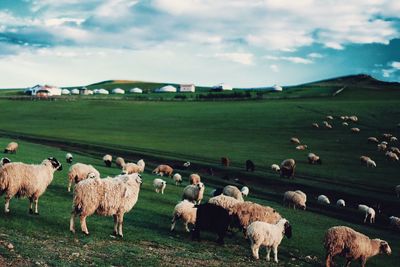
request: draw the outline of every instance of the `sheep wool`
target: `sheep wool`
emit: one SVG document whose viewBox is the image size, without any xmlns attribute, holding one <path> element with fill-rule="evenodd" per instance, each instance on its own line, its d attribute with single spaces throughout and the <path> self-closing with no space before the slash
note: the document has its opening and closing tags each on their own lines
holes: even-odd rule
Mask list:
<svg viewBox="0 0 400 267">
<path fill-rule="evenodd" d="M 172 177 L 173 169 L 173 168 L 168 165 L 163 165 L 165 164 L 161 165 L 160 165 L 154 169 L 152 173 L 159 174 L 157 175 L 163 176 L 165 175 L 170 177 L 171 175 Z"/>
<path fill-rule="evenodd" d="M 183 191 L 183 193 L 182 200 L 186 199 L 197 204 L 200 204 L 204 194 L 205 187 L 203 183 L 201 181 L 199 184 L 191 185 L 186 186 Z"/>
<path fill-rule="evenodd" d="M 232 197 L 223 195 L 219 195 L 213 197 L 208 200 L 208 203 L 216 205 L 224 208 L 225 209 L 231 214 L 233 213 L 233 208 L 236 204 L 240 202 L 240 201 Z"/>
<path fill-rule="evenodd" d="M 5 213 L 9 213 L 9 205 L 11 198 L 15 196 L 20 197 L 28 197 L 30 201 L 30 208 L 29 212 L 38 215 L 38 202 L 39 198 L 46 190 L 48 186 L 53 180 L 54 172 L 57 170 L 62 171 L 62 165 L 55 157 L 49 157 L 43 161 L 40 165 L 26 164 L 18 162 L 14 163 L 9 163 L 0 168 L 0 190 L 1 194 L 6 193 L 5 202 Z M 35 210 L 33 213 L 33 202 L 35 205 Z"/>
<path fill-rule="evenodd" d="M 117 157 L 115 161 L 115 163 L 117 166 L 118 167 L 122 169 L 125 164 L 126 164 L 124 158 L 120 157 Z"/>
<path fill-rule="evenodd" d="M 143 173 L 145 168 L 145 161 L 143 159 L 139 159 L 141 160 L 138 160 L 137 165 L 140 167 L 139 172 L 139 173 Z"/>
<path fill-rule="evenodd" d="M 159 178 L 157 178 L 153 180 L 153 187 L 155 188 L 155 192 L 158 193 L 164 194 L 164 191 L 166 187 L 166 181 L 163 180 Z"/>
<path fill-rule="evenodd" d="M 122 170 L 122 174 L 128 174 L 139 173 L 141 169 L 141 167 L 134 163 L 127 163 L 123 165 Z"/>
<path fill-rule="evenodd" d="M 182 182 L 182 177 L 179 173 L 175 173 L 173 176 L 173 179 L 176 185 L 180 185 Z"/>
<path fill-rule="evenodd" d="M 317 199 L 317 202 L 320 204 L 325 205 L 329 205 L 330 203 L 330 201 L 328 197 L 324 195 L 319 195 Z"/>
<path fill-rule="evenodd" d="M 112 160 L 112 156 L 108 154 L 107 153 L 104 157 L 103 155 L 103 160 L 105 164 L 107 167 L 111 167 Z"/>
<path fill-rule="evenodd" d="M 16 154 L 17 151 L 19 146 L 18 143 L 14 142 L 10 142 L 6 147 L 4 151 L 4 153 Z"/>
<path fill-rule="evenodd" d="M 350 262 L 354 260 L 359 260 L 362 267 L 364 267 L 368 259 L 376 255 L 386 253 L 384 254 L 391 255 L 391 249 L 389 245 L 386 241 L 379 239 L 371 239 L 365 235 L 345 226 L 336 226 L 327 230 L 324 239 L 324 247 L 326 251 L 326 258 L 325 262 L 327 267 L 333 266 L 333 258 L 340 255 L 346 258 L 346 262 L 345 266 L 349 266 Z"/>
<path fill-rule="evenodd" d="M 223 192 L 224 195 L 232 197 L 242 202 L 244 201 L 242 193 L 236 186 L 230 185 L 224 187 Z"/>
<path fill-rule="evenodd" d="M 245 187 L 242 187 L 241 192 L 244 197 L 247 197 L 249 193 L 249 188 L 247 186 L 243 186 Z"/>
<path fill-rule="evenodd" d="M 295 191 L 287 191 L 284 193 L 283 202 L 286 205 L 290 208 L 293 206 L 293 210 L 294 209 L 298 208 L 304 210 L 306 209 L 306 205 L 307 197 L 305 193 L 299 190 Z"/>
<path fill-rule="evenodd" d="M 71 190 L 72 183 L 76 184 L 85 179 L 87 179 L 90 173 L 94 174 L 95 179 L 96 178 L 100 178 L 100 174 L 98 170 L 96 169 L 91 165 L 89 165 L 81 163 L 74 163 L 70 168 L 68 174 L 68 182 L 69 180 L 68 187 L 68 192 L 72 191 Z"/>
<path fill-rule="evenodd" d="M 82 232 L 88 235 L 89 233 L 86 223 L 86 218 L 96 212 L 98 214 L 104 216 L 114 216 L 114 234 L 123 237 L 122 227 L 124 214 L 132 209 L 137 202 L 142 181 L 138 174 L 132 174 L 130 175 L 120 175 L 113 178 L 97 179 L 87 179 L 79 183 L 75 186 L 72 211 L 71 213 L 70 226 L 70 231 L 75 233 L 75 228 L 74 223 L 76 215 L 80 215 L 81 226 Z"/>
<path fill-rule="evenodd" d="M 190 175 L 189 178 L 189 184 L 197 184 L 201 182 L 201 178 L 200 175 L 196 174 L 198 173 L 194 173 Z"/>
<path fill-rule="evenodd" d="M 173 231 L 175 227 L 177 221 L 181 220 L 184 225 L 186 232 L 190 232 L 190 231 L 188 227 L 189 224 L 194 225 L 196 222 L 196 217 L 197 209 L 193 203 L 186 200 L 183 200 L 177 204 L 174 209 L 171 227 L 171 231 Z"/>
</svg>

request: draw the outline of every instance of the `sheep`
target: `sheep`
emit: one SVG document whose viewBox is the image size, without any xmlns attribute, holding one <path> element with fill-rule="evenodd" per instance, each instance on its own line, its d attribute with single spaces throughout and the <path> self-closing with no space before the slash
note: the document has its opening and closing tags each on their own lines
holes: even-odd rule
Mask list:
<svg viewBox="0 0 400 267">
<path fill-rule="evenodd" d="M 183 193 L 182 200 L 185 199 L 186 199 L 197 204 L 200 204 L 204 194 L 205 187 L 203 183 L 201 181 L 200 183 L 193 185 L 189 185 L 184 188 Z"/>
<path fill-rule="evenodd" d="M 307 157 L 308 159 L 309 164 L 320 164 L 321 166 L 322 162 L 321 160 L 320 157 L 313 153 L 309 153 Z"/>
<path fill-rule="evenodd" d="M 386 146 L 388 145 L 388 142 L 384 141 L 383 141 L 380 143 Z"/>
<path fill-rule="evenodd" d="M 9 158 L 5 157 L 4 157 L 0 159 L 0 167 L 4 166 L 6 164 L 11 163 L 11 160 Z"/>
<path fill-rule="evenodd" d="M 294 159 L 287 159 L 283 161 L 282 162 L 280 168 L 280 176 L 283 177 L 285 176 L 289 178 L 294 178 L 295 171 L 296 165 L 296 164 Z"/>
<path fill-rule="evenodd" d="M 182 177 L 179 173 L 175 173 L 173 176 L 173 180 L 174 180 L 176 185 L 180 185 L 182 182 Z"/>
<path fill-rule="evenodd" d="M 361 164 L 365 164 L 369 161 L 367 160 L 371 160 L 371 158 L 367 156 L 362 155 L 361 157 L 360 155 L 360 160 Z"/>
<path fill-rule="evenodd" d="M 400 155 L 400 149 L 397 147 L 390 147 L 389 150 L 394 153 L 396 153 L 399 157 Z"/>
<path fill-rule="evenodd" d="M 139 173 L 143 173 L 145 168 L 145 161 L 143 159 L 139 159 L 141 160 L 138 160 L 137 164 L 139 167 Z"/>
<path fill-rule="evenodd" d="M 326 205 L 330 204 L 330 201 L 328 197 L 324 195 L 319 195 L 317 199 L 317 201 L 319 204 Z"/>
<path fill-rule="evenodd" d="M 312 127 L 315 128 L 319 128 L 319 127 L 318 123 L 314 123 L 316 122 L 312 123 Z"/>
<path fill-rule="evenodd" d="M 399 158 L 396 153 L 395 153 L 388 151 L 385 153 L 385 158 L 386 156 L 387 160 L 394 161 L 399 161 Z"/>
<path fill-rule="evenodd" d="M 248 160 L 247 159 L 245 164 L 246 166 L 246 171 L 249 171 L 254 172 L 255 170 L 255 164 L 252 162 L 254 161 Z"/>
<path fill-rule="evenodd" d="M 379 142 L 379 140 L 375 137 L 368 137 L 367 141 L 368 139 L 368 143 L 374 143 L 378 144 Z"/>
<path fill-rule="evenodd" d="M 398 185 L 395 187 L 395 191 L 398 198 L 400 197 L 400 185 Z"/>
<path fill-rule="evenodd" d="M 333 116 L 329 115 L 325 117 L 327 118 L 325 119 L 333 120 L 334 119 Z"/>
<path fill-rule="evenodd" d="M 384 133 L 383 132 L 382 137 L 388 140 L 393 136 L 392 134 L 388 133 Z"/>
<path fill-rule="evenodd" d="M 107 167 L 111 167 L 112 160 L 112 156 L 108 154 L 104 156 L 103 155 L 103 160 L 106 166 Z"/>
<path fill-rule="evenodd" d="M 164 191 L 166 187 L 166 181 L 163 180 L 159 178 L 157 178 L 153 180 L 153 187 L 155 188 L 155 192 L 157 193 L 161 192 L 161 194 L 164 194 Z"/>
<path fill-rule="evenodd" d="M 240 201 L 232 197 L 223 195 L 222 194 L 213 197 L 208 200 L 208 204 L 209 203 L 222 207 L 228 211 L 230 215 L 233 213 L 233 208 L 236 204 L 240 202 Z"/>
<path fill-rule="evenodd" d="M 360 131 L 360 129 L 356 127 L 354 127 L 350 129 L 352 133 L 359 133 Z"/>
<path fill-rule="evenodd" d="M 389 217 L 390 223 L 390 224 L 394 229 L 399 230 L 400 230 L 400 219 L 399 217 L 391 216 Z"/>
<path fill-rule="evenodd" d="M 66 153 L 66 157 L 65 155 L 66 159 L 66 162 L 70 164 L 72 163 L 73 159 L 73 155 L 70 153 Z"/>
<path fill-rule="evenodd" d="M 338 201 L 337 199 L 336 205 L 340 207 L 345 207 L 345 201 L 343 199 L 339 199 Z"/>
<path fill-rule="evenodd" d="M 377 166 L 375 162 L 376 161 L 371 160 L 373 159 L 368 159 L 366 163 L 366 166 L 369 167 L 376 167 Z"/>
<path fill-rule="evenodd" d="M 210 192 L 210 196 L 213 197 L 218 196 L 223 194 L 223 188 L 217 188 L 215 189 Z"/>
<path fill-rule="evenodd" d="M 327 129 L 331 129 L 334 127 L 330 124 L 326 124 L 325 126 Z"/>
<path fill-rule="evenodd" d="M 168 165 L 160 165 L 158 166 L 151 172 L 157 174 L 161 176 L 162 176 L 166 175 L 170 177 L 171 175 L 172 177 L 173 169 L 173 168 Z"/>
<path fill-rule="evenodd" d="M 307 198 L 306 194 L 299 190 L 297 191 L 286 191 L 284 194 L 283 201 L 284 205 L 286 205 L 290 208 L 292 205 L 295 210 L 296 208 L 296 207 L 301 209 L 304 210 L 306 209 L 306 204 Z"/>
<path fill-rule="evenodd" d="M 125 162 L 124 158 L 120 157 L 117 157 L 115 161 L 115 163 L 117 166 L 118 167 L 122 169 L 126 163 Z"/>
<path fill-rule="evenodd" d="M 194 173 L 190 175 L 189 178 L 189 184 L 197 184 L 201 182 L 201 177 L 196 173 Z"/>
<path fill-rule="evenodd" d="M 351 120 L 353 122 L 357 122 L 358 121 L 358 117 L 354 115 L 350 116 L 349 115 L 349 120 Z"/>
<path fill-rule="evenodd" d="M 280 172 L 280 168 L 278 164 L 272 164 L 271 166 L 271 170 L 275 172 Z"/>
<path fill-rule="evenodd" d="M 221 164 L 226 167 L 229 167 L 230 163 L 230 162 L 229 158 L 225 157 L 221 157 Z"/>
<path fill-rule="evenodd" d="M 89 173 L 93 173 L 95 177 L 96 178 L 100 178 L 100 174 L 98 170 L 97 170 L 91 165 L 89 165 L 81 163 L 76 163 L 70 167 L 68 174 L 68 182 L 69 180 L 68 187 L 68 192 L 72 191 L 71 190 L 71 187 L 73 182 L 76 184 L 83 180 L 88 178 Z"/>
<path fill-rule="evenodd" d="M 242 192 L 235 186 L 231 185 L 228 185 L 224 187 L 223 192 L 224 195 L 232 197 L 242 202 L 244 201 L 243 198 Z"/>
<path fill-rule="evenodd" d="M 364 213 L 365 213 L 364 222 L 365 224 L 368 217 L 370 217 L 369 223 L 374 223 L 375 221 L 375 210 L 373 208 L 369 207 L 366 205 L 361 204 L 359 205 L 358 206 L 358 210 Z"/>
<path fill-rule="evenodd" d="M 178 203 L 175 207 L 173 212 L 173 216 L 171 226 L 171 231 L 174 231 L 175 226 L 177 221 L 180 220 L 183 222 L 186 232 L 190 232 L 189 227 L 188 229 L 188 224 L 194 225 L 196 221 L 196 217 L 197 209 L 193 203 L 186 200 L 182 200 L 182 201 Z"/>
<path fill-rule="evenodd" d="M 21 163 L 19 162 L 6 164 L 0 168 L 0 190 L 1 196 L 4 192 L 6 194 L 5 201 L 5 213 L 10 213 L 9 205 L 11 198 L 15 196 L 20 197 L 28 197 L 30 202 L 30 207 L 29 212 L 32 214 L 39 215 L 38 208 L 38 202 L 39 198 L 46 190 L 48 186 L 53 180 L 55 170 L 62 171 L 62 165 L 55 157 L 50 157 L 42 161 L 42 163 L 38 165 Z M 33 202 L 35 205 L 35 210 L 33 213 Z"/>
<path fill-rule="evenodd" d="M 191 164 L 188 160 L 187 163 L 186 161 L 183 165 L 184 168 L 189 168 Z"/>
<path fill-rule="evenodd" d="M 292 137 L 290 140 L 291 143 L 299 145 L 300 144 L 301 144 L 300 140 L 296 137 Z"/>
<path fill-rule="evenodd" d="M 96 212 L 98 214 L 104 216 L 114 216 L 114 228 L 113 235 L 123 237 L 123 232 L 122 230 L 124 214 L 132 209 L 137 202 L 142 181 L 139 174 L 131 174 L 129 175 L 120 175 L 113 178 L 108 178 L 102 179 L 98 178 L 85 180 L 79 183 L 75 186 L 72 211 L 70 221 L 70 231 L 75 233 L 75 217 L 80 214 L 81 230 L 86 235 L 90 235 L 86 224 L 86 218 Z"/>
<path fill-rule="evenodd" d="M 327 267 L 333 266 L 333 258 L 338 255 L 346 257 L 346 266 L 349 266 L 352 260 L 359 260 L 362 267 L 365 267 L 366 262 L 369 258 L 379 254 L 385 253 L 389 255 L 391 254 L 391 249 L 389 245 L 386 241 L 379 239 L 371 239 L 365 235 L 345 226 L 334 226 L 336 227 L 329 228 L 326 233 L 324 239 L 324 247 L 326 251 L 326 258 L 325 262 Z"/>
<path fill-rule="evenodd" d="M 341 121 L 342 120 L 346 120 L 345 116 L 340 116 Z"/>
<path fill-rule="evenodd" d="M 348 126 L 349 124 L 346 122 L 342 122 L 343 127 L 344 126 Z"/>
<path fill-rule="evenodd" d="M 16 154 L 17 151 L 19 146 L 18 143 L 14 142 L 10 142 L 6 147 L 4 150 L 4 153 Z"/>
<path fill-rule="evenodd" d="M 194 229 L 192 232 L 192 240 L 200 241 L 200 231 L 205 230 L 217 233 L 218 237 L 217 242 L 219 244 L 224 244 L 224 238 L 225 236 L 231 221 L 231 218 L 227 210 L 219 206 L 210 203 L 206 203 L 197 206 L 196 221 Z"/>
<path fill-rule="evenodd" d="M 308 146 L 306 145 L 298 145 L 300 146 L 296 146 L 296 150 L 303 150 L 307 149 Z"/>
<path fill-rule="evenodd" d="M 397 142 L 398 141 L 397 137 L 392 136 L 390 139 L 390 142 Z"/>
<path fill-rule="evenodd" d="M 274 255 L 274 261 L 278 264 L 278 248 L 284 236 L 290 239 L 292 235 L 292 228 L 290 224 L 285 218 L 279 220 L 276 224 L 271 224 L 263 222 L 258 221 L 251 223 L 247 229 L 247 236 L 250 240 L 252 253 L 254 258 L 258 260 L 259 258 L 259 250 L 260 246 L 266 246 L 267 250 L 266 260 L 270 262 L 270 255 L 271 249 L 273 249 Z"/>
<path fill-rule="evenodd" d="M 140 173 L 141 167 L 134 163 L 127 163 L 123 165 L 122 170 L 122 174 L 127 174 Z"/>
<path fill-rule="evenodd" d="M 249 188 L 246 186 L 245 186 L 241 188 L 241 192 L 244 197 L 247 197 L 249 193 Z"/>
</svg>

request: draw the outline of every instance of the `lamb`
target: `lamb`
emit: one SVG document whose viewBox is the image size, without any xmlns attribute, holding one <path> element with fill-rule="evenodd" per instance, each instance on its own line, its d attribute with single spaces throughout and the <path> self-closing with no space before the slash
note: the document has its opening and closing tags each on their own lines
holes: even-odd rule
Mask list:
<svg viewBox="0 0 400 267">
<path fill-rule="evenodd" d="M 6 147 L 4 150 L 4 153 L 16 154 L 17 151 L 19 146 L 18 143 L 14 142 L 10 142 Z"/>
<path fill-rule="evenodd" d="M 309 153 L 308 156 L 308 160 L 309 164 L 320 164 L 321 166 L 322 162 L 321 160 L 320 157 L 313 153 Z"/>
<path fill-rule="evenodd" d="M 245 186 L 241 188 L 241 192 L 244 197 L 247 197 L 249 193 L 249 188 L 246 186 Z"/>
<path fill-rule="evenodd" d="M 66 159 L 66 162 L 70 164 L 72 163 L 73 159 L 73 155 L 70 153 L 66 153 L 66 157 L 65 155 Z"/>
<path fill-rule="evenodd" d="M 307 149 L 308 146 L 306 145 L 298 145 L 300 146 L 296 146 L 296 150 L 303 150 Z"/>
<path fill-rule="evenodd" d="M 360 129 L 356 127 L 354 127 L 350 129 L 351 131 L 351 132 L 355 133 L 359 133 L 360 131 Z"/>
<path fill-rule="evenodd" d="M 249 171 L 254 172 L 255 170 L 255 163 L 254 165 L 253 161 L 249 160 L 246 160 L 246 171 Z"/>
<path fill-rule="evenodd" d="M 123 165 L 122 170 L 122 174 L 127 174 L 140 173 L 141 169 L 141 167 L 134 163 L 127 163 Z"/>
<path fill-rule="evenodd" d="M 104 216 L 114 216 L 114 228 L 113 235 L 123 237 L 123 230 L 122 230 L 124 214 L 132 209 L 137 202 L 142 181 L 139 174 L 131 174 L 129 175 L 120 175 L 113 178 L 97 179 L 88 179 L 81 182 L 75 186 L 73 204 L 70 222 L 70 231 L 75 233 L 75 217 L 80 214 L 81 229 L 84 234 L 89 235 L 89 232 L 86 223 L 86 218 L 96 212 L 98 214 Z"/>
<path fill-rule="evenodd" d="M 292 137 L 290 140 L 291 143 L 299 145 L 300 144 L 301 144 L 300 140 L 296 137 Z"/>
<path fill-rule="evenodd" d="M 337 206 L 341 207 L 345 207 L 345 201 L 343 199 L 339 199 L 336 203 Z"/>
<path fill-rule="evenodd" d="M 283 177 L 285 176 L 289 178 L 294 178 L 295 171 L 296 165 L 296 164 L 294 159 L 287 159 L 283 161 L 282 162 L 280 168 L 280 176 Z"/>
<path fill-rule="evenodd" d="M 209 203 L 222 207 L 228 211 L 230 215 L 233 213 L 233 207 L 238 203 L 240 203 L 240 201 L 232 197 L 223 195 L 221 194 L 222 195 L 215 196 L 209 199 L 208 202 Z"/>
<path fill-rule="evenodd" d="M 172 177 L 173 169 L 173 168 L 168 165 L 160 165 L 154 169 L 152 173 L 158 174 L 158 175 L 162 176 L 166 175 L 170 177 L 171 175 Z"/>
<path fill-rule="evenodd" d="M 272 164 L 271 166 L 271 170 L 275 172 L 280 172 L 280 168 L 279 165 L 275 164 Z"/>
<path fill-rule="evenodd" d="M 62 171 L 62 165 L 55 157 L 50 157 L 42 161 L 41 165 L 27 164 L 18 162 L 14 163 L 9 163 L 0 168 L 0 190 L 1 194 L 6 193 L 5 202 L 5 213 L 10 213 L 9 205 L 11 198 L 15 196 L 20 197 L 28 197 L 30 202 L 30 208 L 29 212 L 39 216 L 38 205 L 39 197 L 45 192 L 48 186 L 53 180 L 55 170 Z M 33 213 L 33 203 L 35 203 L 35 210 Z"/>
<path fill-rule="evenodd" d="M 398 185 L 395 187 L 395 191 L 398 198 L 400 197 L 400 185 Z"/>
<path fill-rule="evenodd" d="M 328 197 L 324 195 L 320 195 L 319 197 L 318 195 L 317 202 L 320 204 L 325 205 L 329 205 L 330 203 L 330 201 Z"/>
<path fill-rule="evenodd" d="M 385 151 L 387 149 L 387 145 L 382 143 L 377 145 L 378 151 Z"/>
<path fill-rule="evenodd" d="M 320 128 L 319 127 L 318 123 L 314 123 L 316 122 L 312 123 L 312 127 L 316 128 Z"/>
<path fill-rule="evenodd" d="M 387 160 L 394 161 L 399 161 L 399 158 L 396 153 L 395 153 L 388 151 L 385 153 L 385 158 L 386 156 Z"/>
<path fill-rule="evenodd" d="M 391 249 L 389 245 L 386 241 L 379 239 L 371 239 L 365 235 L 345 226 L 336 226 L 327 230 L 324 240 L 324 245 L 326 252 L 326 267 L 330 267 L 333 266 L 333 258 L 338 255 L 346 257 L 346 266 L 349 266 L 351 261 L 355 260 L 359 260 L 362 267 L 365 267 L 366 262 L 369 258 L 379 254 L 385 253 L 390 256 L 391 252 Z"/>
<path fill-rule="evenodd" d="M 118 167 L 122 169 L 126 163 L 125 162 L 124 158 L 120 157 L 117 157 L 115 161 L 115 163 L 117 166 Z"/>
<path fill-rule="evenodd" d="M 378 144 L 379 142 L 379 140 L 375 137 L 368 137 L 368 139 L 367 139 L 369 143 L 374 143 Z"/>
<path fill-rule="evenodd" d="M 221 164 L 226 167 L 229 167 L 230 163 L 230 162 L 229 158 L 225 157 L 222 157 L 221 160 Z"/>
<path fill-rule="evenodd" d="M 68 174 L 68 182 L 69 180 L 68 187 L 68 192 L 72 191 L 71 190 L 71 187 L 73 182 L 76 184 L 85 179 L 87 179 L 89 174 L 92 173 L 94 174 L 95 178 L 100 178 L 100 174 L 98 170 L 97 170 L 91 165 L 89 165 L 81 163 L 76 163 L 70 167 Z"/>
<path fill-rule="evenodd" d="M 174 180 L 176 185 L 180 185 L 182 182 L 182 176 L 178 173 L 177 173 L 173 175 L 173 180 Z"/>
<path fill-rule="evenodd" d="M 369 167 L 376 167 L 376 165 L 375 161 L 371 160 L 373 159 L 368 159 L 366 163 L 366 166 Z"/>
<path fill-rule="evenodd" d="M 223 192 L 224 195 L 232 197 L 242 202 L 244 201 L 243 198 L 242 192 L 235 186 L 231 185 L 228 185 L 224 187 Z"/>
<path fill-rule="evenodd" d="M 374 209 L 369 207 L 366 205 L 361 204 L 359 205 L 358 206 L 358 210 L 364 213 L 365 213 L 364 222 L 365 224 L 368 217 L 370 218 L 369 222 L 372 223 L 376 222 L 375 221 L 375 211 Z"/>
<path fill-rule="evenodd" d="M 390 224 L 394 229 L 399 230 L 400 230 L 400 219 L 399 217 L 391 216 L 389 217 L 390 223 Z"/>
<path fill-rule="evenodd" d="M 143 159 L 139 159 L 141 160 L 138 160 L 137 164 L 139 167 L 139 173 L 143 173 L 145 168 L 145 163 Z"/>
<path fill-rule="evenodd" d="M 0 167 L 4 166 L 6 164 L 11 163 L 11 160 L 9 158 L 5 157 L 4 157 L 0 159 Z"/>
<path fill-rule="evenodd" d="M 155 188 L 155 192 L 157 193 L 161 192 L 161 194 L 164 194 L 164 191 L 166 187 L 166 181 L 163 180 L 159 178 L 157 178 L 153 180 L 153 187 Z"/>
<path fill-rule="evenodd" d="M 107 167 L 111 167 L 112 160 L 112 156 L 108 154 L 107 153 L 104 157 L 103 155 L 103 160 L 105 164 Z"/>
<path fill-rule="evenodd" d="M 217 233 L 218 237 L 217 242 L 219 244 L 224 244 L 224 238 L 225 236 L 231 221 L 231 218 L 227 210 L 219 206 L 209 203 L 197 205 L 196 221 L 194 230 L 192 232 L 192 239 L 195 240 L 200 241 L 200 231 L 205 230 Z"/>
<path fill-rule="evenodd" d="M 174 231 L 175 226 L 177 221 L 180 220 L 183 222 L 186 232 L 190 232 L 189 227 L 188 229 L 188 224 L 194 225 L 196 222 L 196 217 L 197 209 L 193 203 L 186 200 L 183 200 L 176 205 L 173 212 L 173 215 L 171 227 L 171 231 Z"/>
<path fill-rule="evenodd" d="M 186 186 L 183 191 L 182 201 L 183 199 L 187 199 L 187 200 L 195 203 L 196 204 L 200 204 L 204 194 L 205 187 L 203 183 L 201 181 L 199 184 L 191 185 Z"/>
<path fill-rule="evenodd" d="M 307 198 L 306 194 L 299 190 L 295 191 L 286 191 L 284 194 L 283 203 L 289 207 L 289 209 L 292 205 L 295 210 L 296 208 L 296 207 L 301 209 L 304 210 L 306 209 L 306 204 Z"/>
<path fill-rule="evenodd" d="M 194 173 L 190 175 L 189 178 L 189 184 L 197 184 L 201 182 L 201 177 L 196 173 Z"/>
<path fill-rule="evenodd" d="M 251 223 L 247 229 L 247 236 L 250 240 L 252 253 L 254 258 L 258 260 L 259 258 L 259 250 L 260 246 L 266 246 L 267 252 L 266 260 L 270 262 L 270 253 L 272 248 L 274 252 L 274 261 L 278 264 L 278 248 L 284 236 L 290 239 L 292 235 L 292 228 L 290 224 L 286 219 L 282 218 L 275 224 L 271 224 L 263 222 L 258 221 Z"/>
</svg>

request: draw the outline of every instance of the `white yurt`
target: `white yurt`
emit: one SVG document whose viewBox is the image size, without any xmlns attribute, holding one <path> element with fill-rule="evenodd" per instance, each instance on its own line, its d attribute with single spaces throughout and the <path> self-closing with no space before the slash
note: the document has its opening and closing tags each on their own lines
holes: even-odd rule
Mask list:
<svg viewBox="0 0 400 267">
<path fill-rule="evenodd" d="M 125 94 L 125 91 L 123 89 L 119 88 L 116 88 L 112 90 L 112 93 L 115 94 Z"/>
<path fill-rule="evenodd" d="M 72 93 L 67 89 L 62 89 L 61 94 L 64 95 L 69 95 Z"/>
<path fill-rule="evenodd" d="M 78 89 L 74 88 L 76 89 L 72 89 L 71 92 L 71 94 L 75 95 L 79 95 L 79 93 L 80 93 Z"/>
<path fill-rule="evenodd" d="M 143 90 L 139 88 L 135 87 L 137 88 L 133 88 L 128 91 L 131 93 L 139 93 L 139 94 L 143 93 Z"/>
<path fill-rule="evenodd" d="M 280 91 L 278 92 L 283 91 L 283 88 L 280 86 L 275 84 L 273 87 L 273 91 Z"/>
<path fill-rule="evenodd" d="M 105 89 L 98 89 L 98 93 L 97 91 L 98 94 L 107 95 L 109 94 L 109 91 Z"/>
<path fill-rule="evenodd" d="M 174 93 L 172 92 L 177 92 L 177 90 L 174 86 L 170 85 L 165 85 L 167 86 L 164 86 L 156 90 L 156 92 L 169 92 Z"/>
<path fill-rule="evenodd" d="M 93 95 L 94 94 L 93 90 L 88 90 L 87 93 L 87 95 Z"/>
</svg>

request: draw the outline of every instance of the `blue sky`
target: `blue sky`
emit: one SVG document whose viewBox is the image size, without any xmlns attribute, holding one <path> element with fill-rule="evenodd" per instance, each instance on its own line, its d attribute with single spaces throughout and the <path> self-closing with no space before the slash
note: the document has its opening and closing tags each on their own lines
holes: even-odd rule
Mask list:
<svg viewBox="0 0 400 267">
<path fill-rule="evenodd" d="M 268 86 L 274 84 L 289 85 L 349 74 L 367 73 L 379 79 L 394 81 L 400 81 L 400 0 L 349 0 L 345 1 L 325 0 L 166 0 L 109 0 L 105 1 L 87 0 L 0 0 L 0 88 L 30 86 L 38 83 L 65 86 L 82 85 L 110 79 L 122 79 L 181 83 L 192 82 L 199 85 L 212 85 L 223 82 L 239 87 Z"/>
</svg>

